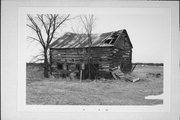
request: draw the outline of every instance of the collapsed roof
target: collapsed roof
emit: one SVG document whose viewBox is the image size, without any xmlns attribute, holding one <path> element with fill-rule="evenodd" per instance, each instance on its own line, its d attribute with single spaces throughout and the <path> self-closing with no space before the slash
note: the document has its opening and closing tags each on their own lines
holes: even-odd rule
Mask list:
<svg viewBox="0 0 180 120">
<path fill-rule="evenodd" d="M 85 34 L 79 34 L 68 32 L 66 33 L 61 37 L 55 41 L 50 45 L 50 48 L 76 48 L 89 47 L 90 43 L 89 39 L 88 41 L 88 36 Z M 118 37 L 122 35 L 123 34 L 127 34 L 126 30 L 124 29 L 122 30 L 121 30 L 110 32 L 100 34 L 102 35 L 92 34 L 92 43 L 91 47 L 100 47 L 109 46 L 113 46 Z M 129 39 L 129 42 L 132 48 L 132 45 Z"/>
</svg>

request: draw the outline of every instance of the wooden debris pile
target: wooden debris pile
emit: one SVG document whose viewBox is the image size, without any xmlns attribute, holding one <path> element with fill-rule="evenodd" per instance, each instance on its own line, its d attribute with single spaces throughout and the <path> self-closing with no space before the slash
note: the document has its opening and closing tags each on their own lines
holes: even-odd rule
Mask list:
<svg viewBox="0 0 180 120">
<path fill-rule="evenodd" d="M 135 82 L 140 80 L 138 76 L 134 74 L 130 73 L 125 74 L 119 69 L 115 69 L 117 70 L 114 70 L 111 72 L 114 79 L 122 79 L 122 78 L 128 81 Z"/>
</svg>

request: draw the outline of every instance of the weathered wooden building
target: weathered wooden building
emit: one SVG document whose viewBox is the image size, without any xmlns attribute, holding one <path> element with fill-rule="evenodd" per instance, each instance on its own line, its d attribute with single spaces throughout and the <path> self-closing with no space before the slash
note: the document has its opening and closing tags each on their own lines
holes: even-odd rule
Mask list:
<svg viewBox="0 0 180 120">
<path fill-rule="evenodd" d="M 50 56 L 51 74 L 56 76 L 59 75 L 63 75 L 65 76 L 69 74 L 67 73 L 75 73 L 77 77 L 80 75 L 80 70 L 82 70 L 83 78 L 87 78 L 87 74 L 89 73 L 91 77 L 91 78 L 98 77 L 106 77 L 107 74 L 102 74 L 105 73 L 110 73 L 111 69 L 120 65 L 122 72 L 126 73 L 131 71 L 132 67 L 132 50 L 133 46 L 132 45 L 129 37 L 126 30 L 124 29 L 122 30 L 114 31 L 112 32 L 104 33 L 100 35 L 93 34 L 91 40 L 92 38 L 92 44 L 90 48 L 89 46 L 90 44 L 87 35 L 83 34 L 77 34 L 68 32 L 63 36 L 57 40 L 53 42 L 50 46 Z"/>
</svg>

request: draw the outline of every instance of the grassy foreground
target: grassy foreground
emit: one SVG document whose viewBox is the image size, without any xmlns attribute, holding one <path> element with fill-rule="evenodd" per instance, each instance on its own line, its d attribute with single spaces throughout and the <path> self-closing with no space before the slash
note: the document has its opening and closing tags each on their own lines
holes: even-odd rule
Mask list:
<svg viewBox="0 0 180 120">
<path fill-rule="evenodd" d="M 133 73 L 137 75 L 141 80 L 134 83 L 127 81 L 123 79 L 117 80 L 105 80 L 105 79 L 94 81 L 87 81 L 79 82 L 79 80 L 72 80 L 59 78 L 51 78 L 47 79 L 43 78 L 42 72 L 43 72 L 41 67 L 28 66 L 27 69 L 26 99 L 26 103 L 32 105 L 150 105 L 163 104 L 163 100 L 149 100 L 145 99 L 145 96 L 163 94 L 163 66 L 147 66 L 149 65 L 144 66 L 138 65 L 135 69 Z"/>
</svg>

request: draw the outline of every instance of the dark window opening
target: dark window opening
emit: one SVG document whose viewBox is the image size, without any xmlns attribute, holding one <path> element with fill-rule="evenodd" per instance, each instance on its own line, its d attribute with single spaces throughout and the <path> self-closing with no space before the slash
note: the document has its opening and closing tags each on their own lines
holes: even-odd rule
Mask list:
<svg viewBox="0 0 180 120">
<path fill-rule="evenodd" d="M 111 43 L 109 44 L 114 44 L 116 40 L 117 39 L 112 39 Z"/>
<path fill-rule="evenodd" d="M 116 40 L 117 39 L 108 39 L 103 42 L 106 44 L 114 44 Z"/>
<path fill-rule="evenodd" d="M 104 43 L 109 44 L 110 44 L 111 40 L 112 39 L 108 39 L 104 41 Z"/>
<path fill-rule="evenodd" d="M 95 69 L 98 70 L 99 68 L 99 64 L 94 64 Z"/>
<path fill-rule="evenodd" d="M 76 64 L 76 67 L 79 71 L 80 69 L 80 64 Z"/>
<path fill-rule="evenodd" d="M 113 33 L 113 34 L 106 39 L 105 39 L 104 43 L 107 44 L 114 44 L 116 40 L 119 35 L 117 33 Z"/>
<path fill-rule="evenodd" d="M 68 71 L 69 69 L 69 65 L 67 63 L 66 68 Z"/>
<path fill-rule="evenodd" d="M 63 68 L 63 64 L 58 63 L 57 65 L 57 69 L 60 70 L 64 69 Z"/>
</svg>

